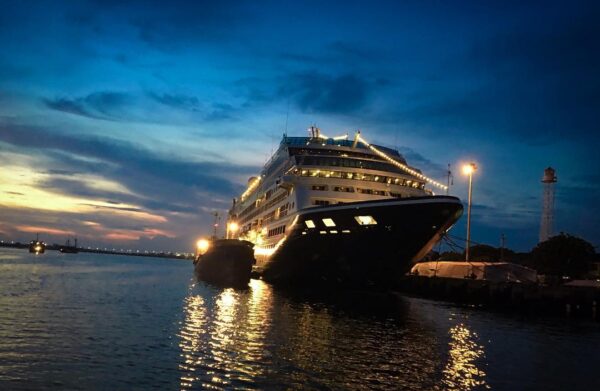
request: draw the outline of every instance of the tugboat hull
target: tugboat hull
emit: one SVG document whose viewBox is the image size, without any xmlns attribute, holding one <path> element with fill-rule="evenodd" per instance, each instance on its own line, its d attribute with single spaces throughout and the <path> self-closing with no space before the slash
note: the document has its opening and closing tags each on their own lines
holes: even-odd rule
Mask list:
<svg viewBox="0 0 600 391">
<path fill-rule="evenodd" d="M 229 239 L 223 239 L 212 242 L 210 247 L 206 253 L 198 256 L 194 261 L 195 267 L 195 273 L 198 279 L 219 286 L 226 286 L 241 287 L 247 285 L 250 279 L 253 266 L 255 262 L 252 243 L 245 241 Z"/>
</svg>

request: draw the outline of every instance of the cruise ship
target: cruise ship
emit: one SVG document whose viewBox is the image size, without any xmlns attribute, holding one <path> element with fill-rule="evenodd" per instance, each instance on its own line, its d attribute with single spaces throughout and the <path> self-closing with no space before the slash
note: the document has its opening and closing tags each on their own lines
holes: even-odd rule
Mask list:
<svg viewBox="0 0 600 391">
<path fill-rule="evenodd" d="M 431 250 L 444 233 L 459 219 L 463 210 L 461 201 L 456 197 L 433 194 L 434 187 L 445 192 L 446 186 L 427 177 L 418 169 L 410 166 L 397 150 L 370 144 L 358 132 L 353 136 L 326 137 L 318 128 L 312 126 L 307 137 L 292 137 L 284 136 L 277 150 L 264 167 L 260 175 L 249 179 L 247 187 L 240 197 L 234 200 L 228 216 L 227 237 L 250 241 L 255 245 L 256 269 L 268 280 L 305 281 L 312 278 L 326 283 L 373 284 L 391 283 Z"/>
</svg>

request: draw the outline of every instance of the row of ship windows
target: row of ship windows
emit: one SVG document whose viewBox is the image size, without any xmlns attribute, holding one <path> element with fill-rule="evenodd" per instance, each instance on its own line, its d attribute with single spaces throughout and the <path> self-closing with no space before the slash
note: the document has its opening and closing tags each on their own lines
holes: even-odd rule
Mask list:
<svg viewBox="0 0 600 391">
<path fill-rule="evenodd" d="M 413 180 L 409 180 L 402 178 L 376 175 L 351 172 L 334 171 L 315 169 L 301 169 L 297 168 L 292 171 L 296 175 L 310 177 L 351 179 L 356 180 L 368 181 L 384 183 L 416 188 L 420 189 L 424 189 L 426 184 Z"/>
<path fill-rule="evenodd" d="M 402 194 L 400 193 L 382 190 L 359 188 L 354 189 L 353 187 L 335 186 L 330 189 L 336 192 L 344 192 L 353 193 L 356 191 L 357 193 L 366 194 L 386 196 L 390 196 L 398 198 L 402 198 Z M 326 185 L 313 185 L 311 190 L 320 191 L 328 191 L 330 188 Z"/>
<path fill-rule="evenodd" d="M 325 166 L 334 167 L 355 168 L 368 169 L 382 171 L 386 171 L 398 173 L 404 173 L 405 171 L 385 161 L 362 160 L 343 157 L 325 157 L 303 156 L 296 156 L 296 165 L 301 166 Z M 375 158 L 372 155 L 371 158 Z M 407 164 L 404 161 L 402 163 Z"/>
<path fill-rule="evenodd" d="M 377 223 L 373 216 L 367 215 L 360 216 L 354 216 L 354 218 L 359 225 L 367 226 L 370 225 L 376 225 Z M 336 227 L 335 221 L 331 218 L 325 218 L 321 220 L 324 226 L 328 228 Z M 305 220 L 304 223 L 308 229 L 312 229 L 316 227 L 315 221 L 311 220 Z"/>
<path fill-rule="evenodd" d="M 287 202 L 281 206 L 264 216 L 263 218 L 255 220 L 247 224 L 248 219 L 255 217 L 257 213 L 259 213 L 263 210 L 262 208 L 258 211 L 249 216 L 242 219 L 241 220 L 244 225 L 242 227 L 241 232 L 244 233 L 252 229 L 263 225 L 268 223 L 273 220 L 276 220 L 287 215 L 289 210 L 294 207 L 295 203 L 291 203 Z"/>
<path fill-rule="evenodd" d="M 261 199 L 257 200 L 241 212 L 237 217 L 245 221 L 250 220 L 258 215 L 264 211 L 269 209 L 286 198 L 288 195 L 287 191 L 283 193 L 268 201 L 263 205 L 259 207 L 261 203 Z M 290 209 L 293 209 L 295 205 L 293 202 Z"/>
</svg>

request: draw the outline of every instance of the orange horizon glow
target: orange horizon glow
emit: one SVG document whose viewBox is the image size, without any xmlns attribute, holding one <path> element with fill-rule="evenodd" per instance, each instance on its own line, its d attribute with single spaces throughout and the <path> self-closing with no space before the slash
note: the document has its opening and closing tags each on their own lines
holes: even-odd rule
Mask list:
<svg viewBox="0 0 600 391">
<path fill-rule="evenodd" d="M 146 211 L 141 206 L 124 203 L 113 203 L 98 199 L 80 197 L 54 192 L 40 186 L 51 178 L 60 176 L 43 173 L 26 166 L 5 166 L 2 181 L 2 192 L 0 192 L 0 205 L 14 209 L 42 210 L 73 214 L 98 213 L 128 217 L 133 219 L 152 222 L 167 222 L 166 217 Z M 76 175 L 68 178 L 85 187 L 96 190 L 101 190 L 130 195 L 136 195 L 121 184 L 99 176 L 89 175 Z"/>
<path fill-rule="evenodd" d="M 73 231 L 54 228 L 45 227 L 39 226 L 33 226 L 19 225 L 15 227 L 18 231 L 32 233 L 43 233 L 53 235 L 76 235 Z"/>
</svg>

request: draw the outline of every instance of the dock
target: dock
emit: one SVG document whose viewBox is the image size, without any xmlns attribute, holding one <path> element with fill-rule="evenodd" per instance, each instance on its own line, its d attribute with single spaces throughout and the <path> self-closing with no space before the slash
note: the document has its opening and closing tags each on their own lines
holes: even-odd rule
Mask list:
<svg viewBox="0 0 600 391">
<path fill-rule="evenodd" d="M 434 277 L 407 275 L 400 280 L 395 290 L 399 293 L 464 304 L 479 305 L 489 308 L 524 311 L 528 313 L 543 313 L 594 319 L 598 320 L 598 306 L 600 302 L 600 290 L 599 286 L 549 285 L 514 282 L 509 281 L 501 282 L 463 278 Z"/>
</svg>

